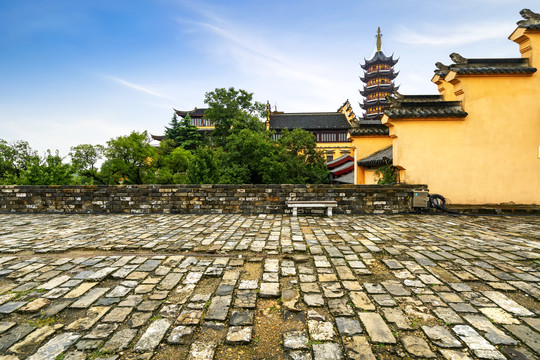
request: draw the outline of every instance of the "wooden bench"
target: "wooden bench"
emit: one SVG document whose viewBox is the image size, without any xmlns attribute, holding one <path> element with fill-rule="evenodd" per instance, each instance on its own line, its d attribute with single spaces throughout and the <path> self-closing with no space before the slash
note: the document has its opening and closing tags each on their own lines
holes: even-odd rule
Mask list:
<svg viewBox="0 0 540 360">
<path fill-rule="evenodd" d="M 332 208 L 337 207 L 337 201 L 288 201 L 287 204 L 289 208 L 292 208 L 292 215 L 296 217 L 298 213 L 297 211 L 299 207 L 302 208 L 327 208 L 327 214 L 329 217 L 332 216 Z"/>
</svg>

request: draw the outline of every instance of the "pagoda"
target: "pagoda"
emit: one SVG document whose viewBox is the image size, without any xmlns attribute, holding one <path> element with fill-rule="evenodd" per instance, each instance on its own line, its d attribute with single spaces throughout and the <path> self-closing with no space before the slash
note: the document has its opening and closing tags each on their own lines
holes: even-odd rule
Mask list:
<svg viewBox="0 0 540 360">
<path fill-rule="evenodd" d="M 365 83 L 363 90 L 360 90 L 360 94 L 364 97 L 364 102 L 359 104 L 365 112 L 362 120 L 367 120 L 371 123 L 378 122 L 379 124 L 384 112 L 389 104 L 385 97 L 391 94 L 398 90 L 399 86 L 395 86 L 393 81 L 398 74 L 394 72 L 393 67 L 398 61 L 393 59 L 393 55 L 389 57 L 384 54 L 381 49 L 382 40 L 381 42 L 382 35 L 379 27 L 376 37 L 377 39 L 377 50 L 373 57 L 369 60 L 365 60 L 364 64 L 361 66 L 364 71 L 364 76 L 359 78 Z"/>
</svg>

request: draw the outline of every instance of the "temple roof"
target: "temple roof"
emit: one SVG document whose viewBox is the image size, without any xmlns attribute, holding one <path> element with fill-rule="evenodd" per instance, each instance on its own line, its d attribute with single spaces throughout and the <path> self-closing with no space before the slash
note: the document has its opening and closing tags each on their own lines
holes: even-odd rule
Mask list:
<svg viewBox="0 0 540 360">
<path fill-rule="evenodd" d="M 526 29 L 533 30 L 540 29 L 540 14 L 534 12 L 528 9 L 524 9 L 520 11 L 520 15 L 526 20 L 521 20 L 517 22 L 518 27 L 524 28 Z"/>
<path fill-rule="evenodd" d="M 287 129 L 292 130 L 296 128 L 300 128 L 308 130 L 322 130 L 326 129 L 337 130 L 347 130 L 350 126 L 344 114 L 339 112 L 331 112 L 327 113 L 285 113 L 271 114 L 269 117 L 269 126 L 270 130 L 279 130 L 287 128 Z"/>
<path fill-rule="evenodd" d="M 363 61 L 365 63 L 360 65 L 364 70 L 368 70 L 369 67 L 377 63 L 387 63 L 391 66 L 394 66 L 398 61 L 398 59 L 393 59 L 393 54 L 389 57 L 385 55 L 382 51 L 377 51 L 371 59 Z"/>
<path fill-rule="evenodd" d="M 378 84 L 370 86 L 364 86 L 364 90 L 359 90 L 360 94 L 365 97 L 366 96 L 373 92 L 382 91 L 386 92 L 391 93 L 398 90 L 400 86 L 396 86 L 392 83 L 390 84 Z"/>
<path fill-rule="evenodd" d="M 208 108 L 198 108 L 196 107 L 192 110 L 188 110 L 186 111 L 174 109 L 175 113 L 179 116 L 184 117 L 189 113 L 190 117 L 203 117 L 204 114 L 207 109 Z"/>
<path fill-rule="evenodd" d="M 406 118 L 414 118 L 461 117 L 465 117 L 468 115 L 463 109 L 461 101 L 443 101 L 440 96 L 435 95 L 419 96 L 405 96 L 398 94 L 386 97 L 391 105 L 384 112 L 384 114 L 393 119 Z"/>
<path fill-rule="evenodd" d="M 533 73 L 537 71 L 537 69 L 529 66 L 528 58 L 475 58 L 467 59 L 456 53 L 451 53 L 450 58 L 455 62 L 449 65 L 445 65 L 439 62 L 435 64 L 437 68 L 434 73 L 444 78 L 451 70 L 459 74 L 513 74 L 518 73 L 522 74 Z"/>
<path fill-rule="evenodd" d="M 400 72 L 394 72 L 392 68 L 391 70 L 380 70 L 368 73 L 366 72 L 363 77 L 360 77 L 360 80 L 365 83 L 367 83 L 370 79 L 379 78 L 387 78 L 391 80 L 395 79 L 399 73 Z"/>
<path fill-rule="evenodd" d="M 354 158 L 351 156 L 347 154 L 346 155 L 342 155 L 342 156 L 338 158 L 328 162 L 326 164 L 328 168 L 332 169 L 343 164 L 347 162 L 354 161 Z"/>
<path fill-rule="evenodd" d="M 378 167 L 390 164 L 392 164 L 393 158 L 393 146 L 388 146 L 390 147 L 385 148 L 374 153 L 358 161 L 357 164 L 360 166 L 368 168 Z"/>
<path fill-rule="evenodd" d="M 389 131 L 388 127 L 382 124 L 379 119 L 372 119 L 374 120 L 366 119 L 360 119 L 357 126 L 351 127 L 349 133 L 354 136 L 382 135 L 388 135 Z"/>
</svg>

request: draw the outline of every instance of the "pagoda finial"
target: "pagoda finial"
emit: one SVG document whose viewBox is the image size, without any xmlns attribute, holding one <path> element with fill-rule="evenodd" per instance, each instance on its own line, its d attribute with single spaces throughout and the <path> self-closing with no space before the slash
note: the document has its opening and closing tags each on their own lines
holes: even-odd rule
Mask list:
<svg viewBox="0 0 540 360">
<path fill-rule="evenodd" d="M 376 36 L 377 40 L 377 50 L 378 52 L 381 51 L 382 40 L 381 42 L 382 34 L 380 28 L 381 27 L 378 27 L 378 31 Z"/>
</svg>

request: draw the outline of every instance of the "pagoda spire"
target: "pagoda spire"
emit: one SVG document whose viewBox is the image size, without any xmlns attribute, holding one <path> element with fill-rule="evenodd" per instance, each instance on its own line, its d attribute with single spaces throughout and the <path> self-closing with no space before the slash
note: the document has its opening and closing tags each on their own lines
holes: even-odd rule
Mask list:
<svg viewBox="0 0 540 360">
<path fill-rule="evenodd" d="M 377 50 L 378 52 L 381 51 L 382 39 L 381 41 L 382 35 L 380 28 L 381 27 L 378 27 L 378 31 L 376 36 L 377 40 Z"/>
<path fill-rule="evenodd" d="M 364 71 L 364 76 L 359 78 L 365 84 L 360 93 L 364 99 L 360 106 L 365 112 L 363 116 L 363 120 L 376 120 L 380 121 L 383 115 L 384 111 L 388 106 L 387 96 L 398 90 L 399 86 L 395 86 L 394 80 L 397 75 L 393 68 L 398 60 L 393 59 L 393 56 L 388 57 L 381 50 L 382 40 L 381 42 L 382 34 L 379 26 L 376 34 L 377 42 L 377 51 L 371 59 L 365 61 L 361 66 Z"/>
</svg>

